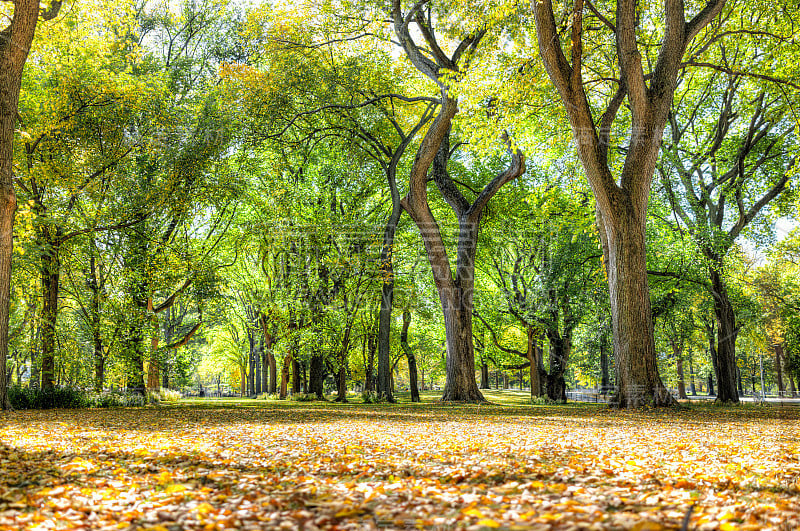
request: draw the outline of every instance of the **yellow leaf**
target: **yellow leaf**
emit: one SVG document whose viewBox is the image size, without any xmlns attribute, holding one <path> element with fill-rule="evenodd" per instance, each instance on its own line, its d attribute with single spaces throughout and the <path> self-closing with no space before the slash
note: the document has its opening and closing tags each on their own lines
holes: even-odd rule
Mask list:
<svg viewBox="0 0 800 531">
<path fill-rule="evenodd" d="M 479 510 L 473 507 L 469 507 L 469 508 L 462 510 L 462 514 L 478 518 L 482 518 L 483 517 L 483 513 Z"/>
<path fill-rule="evenodd" d="M 656 522 L 652 521 L 644 520 L 646 521 L 641 521 L 634 525 L 631 529 L 631 531 L 661 531 L 667 528 Z"/>
<path fill-rule="evenodd" d="M 494 520 L 486 518 L 485 518 L 478 520 L 477 525 L 492 528 L 498 528 L 502 525 Z"/>
<path fill-rule="evenodd" d="M 189 489 L 185 485 L 177 484 L 171 484 L 166 487 L 164 492 L 167 494 L 170 494 L 182 492 Z"/>
</svg>

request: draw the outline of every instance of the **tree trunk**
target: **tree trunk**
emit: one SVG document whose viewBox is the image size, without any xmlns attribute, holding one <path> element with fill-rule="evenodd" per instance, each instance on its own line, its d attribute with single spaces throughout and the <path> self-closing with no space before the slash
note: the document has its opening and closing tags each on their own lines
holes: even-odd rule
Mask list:
<svg viewBox="0 0 800 531">
<path fill-rule="evenodd" d="M 785 393 L 785 390 L 783 378 L 782 362 L 783 354 L 783 343 L 777 342 L 772 345 L 775 356 L 776 381 L 778 388 L 779 397 L 783 397 Z"/>
<path fill-rule="evenodd" d="M 271 342 L 262 341 L 260 352 L 261 356 L 262 376 L 261 388 L 263 392 L 268 394 L 271 393 L 269 383 L 269 379 L 271 370 L 269 358 L 272 346 Z"/>
<path fill-rule="evenodd" d="M 383 245 L 380 258 L 380 271 L 382 280 L 381 297 L 381 304 L 379 312 L 378 342 L 378 354 L 377 391 L 378 398 L 394 403 L 390 379 L 391 363 L 391 347 L 390 343 L 391 325 L 391 317 L 394 293 L 394 281 L 393 258 L 394 242 L 396 230 L 402 211 L 399 194 L 395 185 L 392 191 L 392 211 L 384 229 Z"/>
<path fill-rule="evenodd" d="M 256 348 L 254 332 L 249 328 L 247 331 L 248 341 L 248 363 L 247 386 L 247 395 L 252 398 L 255 393 L 256 359 L 257 355 L 255 351 Z"/>
<path fill-rule="evenodd" d="M 569 337 L 562 337 L 557 330 L 548 330 L 547 332 L 550 348 L 549 362 L 550 368 L 547 378 L 546 389 L 547 387 L 547 395 L 550 400 L 566 403 L 566 385 L 564 377 L 568 361 Z"/>
<path fill-rule="evenodd" d="M 263 339 L 259 339 L 258 343 L 256 345 L 254 353 L 255 368 L 256 368 L 254 380 L 255 389 L 254 390 L 254 394 L 257 396 L 262 393 L 262 383 L 263 379 L 262 372 L 263 371 L 261 362 L 263 355 Z"/>
<path fill-rule="evenodd" d="M 292 390 L 293 394 L 297 394 L 301 393 L 302 387 L 301 369 L 299 361 L 292 356 Z"/>
<path fill-rule="evenodd" d="M 417 367 L 416 358 L 408 343 L 408 331 L 411 321 L 411 313 L 409 309 L 404 309 L 403 314 L 403 325 L 400 337 L 400 345 L 407 359 L 409 371 L 409 382 L 412 402 L 420 402 L 420 397 L 417 379 Z"/>
<path fill-rule="evenodd" d="M 93 387 L 96 393 L 103 391 L 105 371 L 105 357 L 103 347 L 101 324 L 101 295 L 102 291 L 101 282 L 98 273 L 96 259 L 92 255 L 90 262 L 89 278 L 87 283 L 92 295 L 88 311 L 93 345 L 94 377 Z"/>
<path fill-rule="evenodd" d="M 708 387 L 708 396 L 715 396 L 716 394 L 714 390 L 714 385 L 713 374 L 709 373 L 707 381 Z"/>
<path fill-rule="evenodd" d="M 271 349 L 267 349 L 269 372 L 269 393 L 273 395 L 277 393 L 277 365 L 275 356 L 273 350 Z"/>
<path fill-rule="evenodd" d="M 13 226 L 17 203 L 13 182 L 13 146 L 18 110 L 19 95 L 23 70 L 31 45 L 40 13 L 39 0 L 18 0 L 14 2 L 13 17 L 8 26 L 0 31 L 0 407 L 8 410 L 11 406 L 7 395 L 6 362 L 8 357 L 12 262 L 13 252 Z M 45 19 L 54 18 L 60 7 L 60 1 L 55 1 L 42 14 Z M 49 375 L 52 381 L 52 370 Z"/>
<path fill-rule="evenodd" d="M 678 380 L 678 393 L 680 399 L 688 399 L 686 393 L 686 389 L 683 365 L 683 346 L 674 341 L 670 341 L 676 361 L 676 369 Z"/>
<path fill-rule="evenodd" d="M 541 363 L 539 359 L 540 354 L 537 343 L 533 327 L 529 326 L 526 328 L 527 338 L 527 343 L 526 356 L 529 362 L 530 392 L 532 399 L 542 396 L 542 383 L 541 374 L 539 368 Z"/>
<path fill-rule="evenodd" d="M 490 389 L 489 374 L 489 368 L 488 364 L 486 360 L 482 360 L 480 370 L 480 384 L 479 389 Z"/>
<path fill-rule="evenodd" d="M 42 302 L 41 323 L 42 328 L 41 337 L 41 389 L 50 389 L 54 387 L 55 369 L 56 328 L 60 282 L 60 243 L 58 234 L 48 234 L 54 228 L 46 227 L 40 231 L 40 241 L 44 248 L 41 258 L 41 279 L 43 303 Z"/>
<path fill-rule="evenodd" d="M 160 386 L 160 368 L 159 345 L 159 338 L 158 329 L 154 330 L 151 329 L 151 342 L 148 367 L 147 390 L 157 390 Z M 157 319 L 153 314 L 152 318 Z"/>
<path fill-rule="evenodd" d="M 290 369 L 292 362 L 292 358 L 291 354 L 287 353 L 283 360 L 281 374 L 281 379 L 279 399 L 286 399 L 288 391 L 290 371 Z"/>
<path fill-rule="evenodd" d="M 612 402 L 619 407 L 666 406 L 673 404 L 674 400 L 663 384 L 658 372 L 646 264 L 645 237 L 646 196 L 634 198 L 627 194 L 620 194 L 618 204 L 606 207 L 604 212 L 598 207 L 597 212 L 602 244 L 607 263 L 612 318 L 613 346 L 615 361 L 616 390 Z"/>
<path fill-rule="evenodd" d="M 608 351 L 606 347 L 606 342 L 601 338 L 599 345 L 600 353 L 601 379 L 600 392 L 605 395 L 613 390 L 610 382 L 609 369 L 609 364 Z"/>
<path fill-rule="evenodd" d="M 367 363 L 365 379 L 365 391 L 370 392 L 375 392 L 376 390 L 374 370 L 375 357 L 377 346 L 377 335 L 370 330 L 367 336 Z"/>
<path fill-rule="evenodd" d="M 690 381 L 690 389 L 691 395 L 696 396 L 697 392 L 695 382 L 695 376 L 693 368 L 693 360 L 692 353 L 690 350 L 689 357 Z"/>
<path fill-rule="evenodd" d="M 733 307 L 728 296 L 727 288 L 722 277 L 722 266 L 721 262 L 711 266 L 710 272 L 712 283 L 712 293 L 714 297 L 714 306 L 717 323 L 717 346 L 715 360 L 715 367 L 717 378 L 717 385 L 718 391 L 716 400 L 721 403 L 739 403 L 739 398 L 736 387 L 736 369 L 735 348 L 738 331 Z"/>
<path fill-rule="evenodd" d="M 309 393 L 314 394 L 318 400 L 324 400 L 324 393 L 323 384 L 325 375 L 324 366 L 324 360 L 321 352 L 315 350 L 312 354 L 310 363 L 309 386 Z"/>
</svg>

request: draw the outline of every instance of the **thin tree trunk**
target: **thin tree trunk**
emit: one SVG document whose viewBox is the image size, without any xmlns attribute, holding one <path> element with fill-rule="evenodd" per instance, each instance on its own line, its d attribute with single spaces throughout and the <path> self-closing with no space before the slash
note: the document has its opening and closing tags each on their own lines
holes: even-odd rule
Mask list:
<svg viewBox="0 0 800 531">
<path fill-rule="evenodd" d="M 288 392 L 289 384 L 290 368 L 292 364 L 292 358 L 291 354 L 287 353 L 283 360 L 281 374 L 280 392 L 279 397 L 281 399 L 286 399 Z"/>
<path fill-rule="evenodd" d="M 783 355 L 783 343 L 777 342 L 772 345 L 775 357 L 776 382 L 778 387 L 779 397 L 783 397 L 785 392 L 783 377 L 782 363 Z"/>
<path fill-rule="evenodd" d="M 420 397 L 417 379 L 417 367 L 416 358 L 408 343 L 408 331 L 411 321 L 411 311 L 406 308 L 403 312 L 403 326 L 401 331 L 400 340 L 401 348 L 406 356 L 409 369 L 409 382 L 412 402 L 420 402 Z"/>
<path fill-rule="evenodd" d="M 402 211 L 399 195 L 395 185 L 392 191 L 392 211 L 384 229 L 383 245 L 380 258 L 382 283 L 378 333 L 378 354 L 377 391 L 378 397 L 389 402 L 394 402 L 390 380 L 391 362 L 390 342 L 391 326 L 391 317 L 394 295 L 394 280 L 393 259 L 394 241 L 396 230 Z"/>
<path fill-rule="evenodd" d="M 375 355 L 377 347 L 377 335 L 369 331 L 367 338 L 367 362 L 365 382 L 365 390 L 369 392 L 375 392 L 375 377 L 374 373 L 375 369 L 374 365 L 375 361 Z"/>
<path fill-rule="evenodd" d="M 697 392 L 695 382 L 695 376 L 693 368 L 693 357 L 690 349 L 689 356 L 690 382 L 690 389 L 691 395 L 696 396 Z"/>
</svg>

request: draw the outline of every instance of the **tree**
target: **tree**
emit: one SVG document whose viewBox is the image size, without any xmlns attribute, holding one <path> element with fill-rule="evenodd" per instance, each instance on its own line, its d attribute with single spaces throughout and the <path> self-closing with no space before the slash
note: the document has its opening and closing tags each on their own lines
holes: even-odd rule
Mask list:
<svg viewBox="0 0 800 531">
<path fill-rule="evenodd" d="M 29 52 L 39 18 L 50 21 L 57 16 L 61 6 L 61 0 L 53 0 L 48 8 L 40 11 L 39 0 L 10 0 L 13 4 L 13 13 L 7 26 L 0 31 L 0 407 L 5 410 L 10 406 L 7 396 L 6 361 L 8 354 L 8 338 L 10 311 L 11 281 L 11 266 L 13 251 L 13 224 L 17 204 L 13 180 L 13 148 L 15 128 L 18 117 L 18 105 L 23 71 Z"/>
<path fill-rule="evenodd" d="M 576 0 L 565 24 L 570 27 L 569 38 L 563 43 L 551 0 L 534 2 L 533 7 L 539 52 L 551 82 L 558 92 L 569 120 L 577 151 L 596 200 L 596 215 L 608 273 L 612 318 L 617 389 L 614 400 L 619 407 L 644 405 L 667 406 L 673 403 L 658 374 L 650 306 L 645 250 L 645 224 L 648 199 L 662 136 L 673 100 L 673 95 L 685 52 L 692 41 L 723 9 L 726 0 L 709 0 L 694 17 L 687 21 L 686 9 L 682 0 L 665 0 L 663 12 L 649 11 L 636 0 L 617 0 L 614 21 L 603 15 L 592 2 Z M 597 95 L 588 96 L 584 74 L 593 58 L 607 60 L 603 50 L 583 47 L 586 35 L 611 31 L 614 48 L 608 52 L 615 58 L 616 68 L 610 75 L 617 87 L 600 116 L 599 125 L 596 119 Z M 630 109 L 630 137 L 622 162 L 609 157 L 613 125 L 626 98 Z M 640 41 L 639 34 L 649 32 L 647 42 L 660 42 L 655 52 Z M 586 10 L 598 20 L 596 25 L 584 27 L 584 14 Z M 646 75 L 643 64 L 653 64 L 652 70 Z"/>
<path fill-rule="evenodd" d="M 520 149 L 512 148 L 507 133 L 502 135 L 511 153 L 511 160 L 506 170 L 499 173 L 469 202 L 449 176 L 447 165 L 451 157 L 450 137 L 453 118 L 457 111 L 457 102 L 448 85 L 447 78 L 465 70 L 485 33 L 486 29 L 477 29 L 455 45 L 453 55 L 447 56 L 437 40 L 430 16 L 426 17 L 423 8 L 426 2 L 418 2 L 404 13 L 400 0 L 393 0 L 392 17 L 395 33 L 407 57 L 416 68 L 437 86 L 441 99 L 439 111 L 422 140 L 410 171 L 408 192 L 401 203 L 419 228 L 431 267 L 444 316 L 447 342 L 447 377 L 441 400 L 446 401 L 481 402 L 485 400 L 479 390 L 475 379 L 474 350 L 472 334 L 472 321 L 475 257 L 481 217 L 488 202 L 502 186 L 520 176 L 525 170 L 525 159 Z M 441 231 L 428 202 L 427 184 L 429 170 L 438 189 L 456 216 L 458 225 L 458 240 L 455 273 L 452 268 Z M 427 56 L 411 35 L 412 22 L 418 29 L 432 55 Z"/>
<path fill-rule="evenodd" d="M 706 51 L 706 55 L 725 57 L 728 71 L 682 76 L 675 106 L 669 116 L 669 129 L 659 170 L 661 184 L 680 223 L 687 228 L 707 262 L 708 279 L 707 288 L 713 298 L 717 327 L 717 339 L 715 367 L 718 385 L 717 401 L 738 403 L 735 348 L 739 325 L 725 276 L 726 257 L 738 238 L 748 230 L 762 232 L 768 229 L 768 214 L 775 204 L 790 205 L 786 197 L 790 181 L 797 170 L 797 140 L 793 98 L 788 95 L 793 88 L 776 78 L 771 83 L 750 76 L 746 71 L 762 71 L 761 65 L 773 64 L 786 36 L 752 38 L 737 34 L 735 38 L 721 39 Z M 772 42 L 772 48 L 764 51 L 764 43 Z M 784 29 L 779 26 L 772 30 L 780 33 Z M 733 28 L 743 33 L 747 27 Z"/>
</svg>

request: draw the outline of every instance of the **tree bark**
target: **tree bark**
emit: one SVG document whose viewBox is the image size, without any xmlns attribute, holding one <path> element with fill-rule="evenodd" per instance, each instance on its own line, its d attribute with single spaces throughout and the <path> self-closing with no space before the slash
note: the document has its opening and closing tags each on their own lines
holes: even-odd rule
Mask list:
<svg viewBox="0 0 800 531">
<path fill-rule="evenodd" d="M 549 364 L 550 366 L 546 384 L 547 395 L 550 400 L 566 403 L 566 385 L 564 377 L 568 361 L 570 336 L 563 337 L 557 330 L 548 330 L 547 333 L 550 347 Z"/>
<path fill-rule="evenodd" d="M 40 240 L 44 249 L 41 258 L 41 277 L 43 302 L 41 316 L 41 324 L 42 328 L 41 337 L 42 344 L 41 351 L 41 388 L 46 390 L 54 387 L 55 369 L 56 328 L 60 282 L 60 244 L 58 231 L 50 227 L 44 227 L 40 232 Z M 57 233 L 50 234 L 51 230 Z"/>
<path fill-rule="evenodd" d="M 12 262 L 13 252 L 13 230 L 14 218 L 17 206 L 17 200 L 13 182 L 13 146 L 22 76 L 40 14 L 39 0 L 16 0 L 14 4 L 13 15 L 8 26 L 0 30 L 0 408 L 7 409 L 11 407 L 7 394 L 7 378 L 6 361 L 8 357 Z M 56 16 L 62 3 L 57 0 L 52 2 L 49 8 L 41 12 L 42 18 L 49 20 Z M 49 375 L 52 381 L 52 370 Z"/>
<path fill-rule="evenodd" d="M 391 368 L 390 336 L 391 332 L 391 317 L 394 295 L 394 280 L 393 259 L 394 241 L 396 230 L 402 211 L 399 195 L 396 184 L 391 188 L 392 198 L 392 211 L 384 229 L 383 245 L 380 258 L 382 283 L 381 290 L 381 304 L 379 312 L 379 320 L 377 344 L 378 348 L 377 394 L 379 399 L 389 402 L 394 402 L 392 391 L 390 372 Z"/>
<path fill-rule="evenodd" d="M 542 383 L 541 374 L 539 368 L 541 363 L 539 359 L 540 352 L 538 351 L 535 331 L 532 326 L 526 326 L 527 341 L 526 356 L 529 363 L 530 393 L 532 399 L 542 396 Z"/>
<path fill-rule="evenodd" d="M 712 283 L 712 292 L 714 296 L 714 309 L 717 322 L 717 347 L 712 354 L 717 380 L 717 402 L 724 403 L 739 403 L 739 398 L 736 386 L 736 369 L 735 348 L 738 331 L 733 306 L 730 302 L 726 286 L 722 278 L 721 263 L 711 267 L 710 272 Z"/>
<path fill-rule="evenodd" d="M 291 354 L 287 353 L 283 360 L 281 374 L 281 378 L 280 391 L 279 398 L 283 400 L 287 398 L 289 384 L 290 368 L 292 364 L 292 358 Z"/>
<path fill-rule="evenodd" d="M 323 386 L 325 374 L 324 373 L 324 360 L 322 354 L 319 350 L 313 350 L 310 364 L 309 387 L 309 393 L 314 394 L 318 400 L 324 400 L 324 391 Z"/>
<path fill-rule="evenodd" d="M 400 345 L 407 359 L 409 371 L 409 382 L 412 402 L 420 402 L 420 396 L 417 378 L 417 367 L 416 358 L 408 343 L 408 331 L 411 321 L 411 313 L 409 309 L 404 309 L 403 314 L 403 325 L 400 337 Z"/>
</svg>

